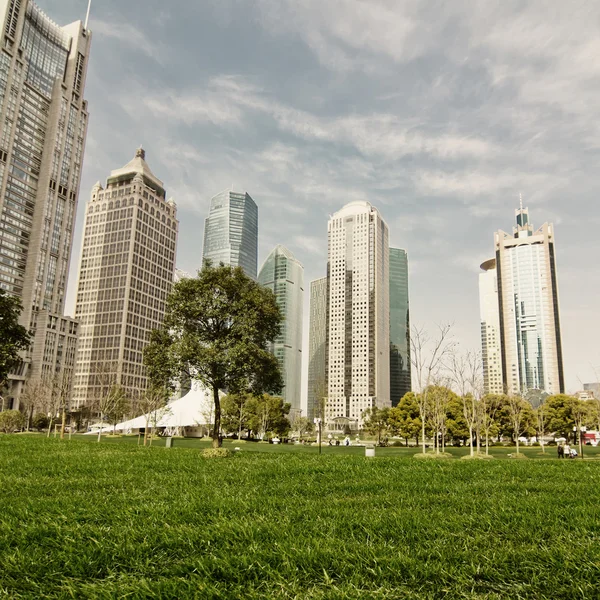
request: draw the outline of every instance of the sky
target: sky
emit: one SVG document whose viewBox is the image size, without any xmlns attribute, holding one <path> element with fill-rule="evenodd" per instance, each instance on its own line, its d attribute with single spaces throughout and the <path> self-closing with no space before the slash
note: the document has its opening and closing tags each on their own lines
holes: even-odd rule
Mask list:
<svg viewBox="0 0 600 600">
<path fill-rule="evenodd" d="M 308 282 L 325 274 L 328 216 L 351 200 L 367 200 L 379 210 L 389 225 L 391 246 L 406 248 L 409 256 L 411 321 L 433 331 L 437 324 L 452 322 L 455 339 L 463 351 L 480 349 L 478 266 L 494 254 L 493 231 L 511 231 L 521 192 L 534 227 L 554 222 L 567 390 L 581 389 L 581 381 L 593 381 L 600 362 L 598 304 L 600 255 L 598 194 L 600 146 L 600 2 L 573 0 L 512 1 L 356 0 L 168 0 L 95 0 L 88 25 L 94 33 L 85 94 L 90 115 L 67 305 L 72 314 L 85 204 L 94 183 L 128 162 L 142 143 L 148 163 L 178 204 L 180 223 L 177 266 L 193 274 L 201 265 L 203 229 L 211 197 L 225 188 L 247 191 L 259 205 L 259 265 L 278 242 L 287 246 L 305 266 L 305 351 L 307 355 Z M 59 25 L 85 18 L 87 0 L 36 0 Z"/>
</svg>

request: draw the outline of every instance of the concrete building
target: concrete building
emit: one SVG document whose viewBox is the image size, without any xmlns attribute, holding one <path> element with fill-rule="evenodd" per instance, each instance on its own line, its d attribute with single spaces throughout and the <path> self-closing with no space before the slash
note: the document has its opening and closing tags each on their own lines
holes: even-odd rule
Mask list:
<svg viewBox="0 0 600 600">
<path fill-rule="evenodd" d="M 256 280 L 257 274 L 258 239 L 258 207 L 249 194 L 225 190 L 212 198 L 209 215 L 205 221 L 203 253 L 203 261 L 210 259 L 215 266 L 222 262 L 227 265 L 236 266 L 241 266 L 246 274 Z"/>
<path fill-rule="evenodd" d="M 38 331 L 38 316 L 43 311 L 60 320 L 63 314 L 66 288 L 88 120 L 87 103 L 83 98 L 92 33 L 79 21 L 63 27 L 56 24 L 31 0 L 0 0 L 0 120 L 2 127 L 0 142 L 0 287 L 21 298 L 24 309 L 19 321 L 34 332 L 34 343 L 19 369 L 11 375 L 6 406 L 16 408 L 23 384 L 39 366 L 32 365 L 33 356 L 42 356 L 47 340 Z M 49 332 L 44 321 L 39 331 Z"/>
<path fill-rule="evenodd" d="M 289 250 L 281 245 L 274 248 L 261 267 L 258 278 L 259 283 L 273 291 L 282 314 L 283 318 L 280 335 L 275 339 L 271 349 L 277 358 L 283 375 L 284 387 L 281 395 L 284 401 L 291 404 L 290 419 L 300 415 L 301 409 L 301 383 L 304 285 L 304 267 L 293 255 Z"/>
<path fill-rule="evenodd" d="M 147 384 L 141 353 L 149 340 L 151 330 L 160 326 L 164 317 L 166 299 L 174 281 L 178 230 L 177 209 L 172 199 L 167 201 L 163 183 L 151 171 L 145 160 L 145 151 L 140 148 L 133 159 L 125 166 L 112 172 L 104 189 L 99 182 L 94 186 L 86 209 L 76 302 L 76 318 L 80 320 L 80 334 L 73 394 L 74 405 L 78 407 L 94 400 L 100 388 L 110 383 L 121 384 L 130 395 L 143 391 Z"/>
<path fill-rule="evenodd" d="M 408 272 L 408 259 L 406 251 L 402 249 L 389 248 L 389 290 L 390 324 L 390 398 L 393 406 L 397 405 L 402 397 L 411 390 L 410 331 Z"/>
<path fill-rule="evenodd" d="M 521 207 L 515 211 L 517 224 L 511 235 L 499 230 L 495 235 L 496 264 L 498 288 L 500 330 L 502 357 L 503 387 L 510 394 L 526 394 L 533 389 L 550 394 L 564 393 L 565 388 L 564 379 L 557 276 L 553 225 L 546 223 L 535 231 L 530 223 L 528 209 Z"/>
<path fill-rule="evenodd" d="M 498 289 L 498 285 L 495 259 L 491 259 L 481 264 L 482 272 L 479 277 L 480 314 L 484 393 L 502 394 L 504 392 L 502 362 Z"/>
<path fill-rule="evenodd" d="M 309 330 L 309 351 L 307 401 L 307 418 L 312 422 L 315 417 L 321 416 L 320 402 L 327 396 L 326 383 L 326 372 L 325 368 L 326 360 L 327 316 L 328 295 L 327 290 L 327 276 L 310 282 Z"/>
<path fill-rule="evenodd" d="M 349 203 L 331 217 L 328 224 L 328 304 L 326 358 L 327 396 L 326 416 L 327 426 L 330 430 L 361 427 L 363 411 L 375 406 L 379 408 L 390 406 L 390 351 L 389 260 L 388 227 L 377 210 L 369 202 L 357 201 Z"/>
</svg>

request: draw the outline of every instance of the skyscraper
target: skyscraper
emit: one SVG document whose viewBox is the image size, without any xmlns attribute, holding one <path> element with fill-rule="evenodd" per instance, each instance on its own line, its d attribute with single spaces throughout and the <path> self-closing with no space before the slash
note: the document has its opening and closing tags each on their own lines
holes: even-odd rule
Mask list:
<svg viewBox="0 0 600 600">
<path fill-rule="evenodd" d="M 496 259 L 490 259 L 481 264 L 482 271 L 479 276 L 480 311 L 483 372 L 484 378 L 484 393 L 502 394 L 504 391 L 502 369 L 502 360 L 500 326 L 498 287 L 496 264 Z"/>
<path fill-rule="evenodd" d="M 500 333 L 502 356 L 503 388 L 510 394 L 526 394 L 533 389 L 552 394 L 564 392 L 564 380 L 558 292 L 553 225 L 546 223 L 535 232 L 529 221 L 529 212 L 522 207 L 515 211 L 517 223 L 512 235 L 499 230 L 495 235 L 496 264 L 498 288 Z"/>
<path fill-rule="evenodd" d="M 248 193 L 242 193 L 226 190 L 212 197 L 209 215 L 205 221 L 203 253 L 203 260 L 210 259 L 215 266 L 222 262 L 227 265 L 236 266 L 241 266 L 246 274 L 256 280 L 257 273 L 258 235 L 258 207 Z"/>
<path fill-rule="evenodd" d="M 390 406 L 390 373 L 389 354 L 390 350 L 389 263 L 388 228 L 378 211 L 366 201 L 350 202 L 331 217 L 328 224 L 328 312 L 326 358 L 327 390 L 326 426 L 334 429 L 338 426 L 355 428 L 361 426 L 364 411 L 374 406 L 381 407 Z"/>
<path fill-rule="evenodd" d="M 164 317 L 166 300 L 174 279 L 178 230 L 177 209 L 172 199 L 167 201 L 163 183 L 151 171 L 145 160 L 145 151 L 140 148 L 133 159 L 125 166 L 112 172 L 104 189 L 99 182 L 94 185 L 86 210 L 76 303 L 76 318 L 80 320 L 80 336 L 73 393 L 74 406 L 80 406 L 94 400 L 106 385 L 120 384 L 131 397 L 147 386 L 142 352 L 149 340 L 151 330 L 160 326 Z"/>
<path fill-rule="evenodd" d="M 327 395 L 326 384 L 326 370 L 327 308 L 328 301 L 327 286 L 327 276 L 310 282 L 309 330 L 309 352 L 308 375 L 307 404 L 307 417 L 312 422 L 315 417 L 321 415 L 321 410 L 319 404 Z"/>
<path fill-rule="evenodd" d="M 290 403 L 292 417 L 300 414 L 301 405 L 302 334 L 304 283 L 304 268 L 291 252 L 281 245 L 274 248 L 261 267 L 258 278 L 259 283 L 273 291 L 282 314 L 283 318 L 280 335 L 275 339 L 272 345 L 272 351 L 277 358 L 283 375 L 284 385 L 282 396 L 286 402 Z"/>
<path fill-rule="evenodd" d="M 43 319 L 44 331 L 53 332 L 46 325 L 62 318 L 80 181 L 88 118 L 87 103 L 83 98 L 91 39 L 91 32 L 79 21 L 63 27 L 56 24 L 31 0 L 0 0 L 1 34 L 0 67 L 0 120 L 2 127 L 0 146 L 0 286 L 10 293 L 20 297 L 24 308 L 20 322 L 34 332 L 34 343 L 30 353 L 25 356 L 21 368 L 10 377 L 8 405 L 16 408 L 23 383 L 37 367 L 32 369 L 32 357 L 42 355 L 46 339 L 37 329 L 38 313 L 46 311 Z M 55 371 L 61 371 L 65 354 L 55 352 L 56 363 L 52 365 Z"/>
<path fill-rule="evenodd" d="M 408 259 L 406 251 L 402 249 L 389 248 L 389 285 L 390 327 L 390 398 L 393 406 L 397 405 L 402 397 L 411 390 L 410 334 L 408 276 Z"/>
</svg>

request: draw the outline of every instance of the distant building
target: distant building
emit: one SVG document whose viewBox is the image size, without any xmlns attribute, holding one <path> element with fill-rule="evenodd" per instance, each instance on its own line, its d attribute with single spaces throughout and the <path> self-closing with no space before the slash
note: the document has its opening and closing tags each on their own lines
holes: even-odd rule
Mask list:
<svg viewBox="0 0 600 600">
<path fill-rule="evenodd" d="M 600 398 L 600 383 L 584 383 L 583 385 L 584 391 L 591 392 L 594 398 Z"/>
<path fill-rule="evenodd" d="M 203 253 L 203 261 L 210 259 L 215 267 L 221 262 L 226 265 L 241 266 L 246 274 L 256 280 L 257 275 L 258 231 L 258 207 L 249 194 L 226 190 L 212 197 L 209 215 L 205 221 Z"/>
<path fill-rule="evenodd" d="M 281 333 L 274 341 L 271 348 L 278 360 L 283 375 L 284 385 L 282 396 L 285 402 L 290 403 L 291 407 L 290 416 L 293 417 L 300 414 L 301 408 L 301 385 L 304 281 L 304 269 L 302 265 L 287 248 L 278 244 L 269 255 L 262 266 L 258 278 L 259 283 L 273 291 L 282 314 L 283 318 Z"/>
<path fill-rule="evenodd" d="M 160 327 L 164 317 L 166 299 L 173 285 L 178 232 L 177 208 L 172 199 L 167 201 L 163 183 L 151 171 L 145 160 L 145 151 L 140 148 L 133 159 L 124 167 L 112 172 L 104 189 L 99 181 L 93 188 L 86 208 L 76 303 L 76 317 L 80 322 L 80 334 L 73 391 L 74 406 L 79 407 L 95 399 L 101 387 L 119 383 L 131 397 L 147 388 L 147 380 L 143 363 L 143 349 L 148 344 L 151 330 Z"/>
<path fill-rule="evenodd" d="M 595 394 L 593 390 L 581 390 L 583 391 L 579 391 L 574 394 L 577 399 L 581 400 L 593 400 L 596 398 Z"/>
<path fill-rule="evenodd" d="M 390 397 L 392 406 L 396 406 L 402 397 L 411 390 L 410 334 L 409 303 L 408 272 L 408 259 L 406 251 L 402 249 L 389 248 L 389 294 L 390 316 Z"/>
<path fill-rule="evenodd" d="M 174 276 L 173 281 L 174 283 L 180 281 L 184 279 L 190 278 L 190 274 L 180 269 L 176 268 L 174 272 Z"/>
<path fill-rule="evenodd" d="M 502 394 L 504 390 L 503 379 L 498 290 L 498 285 L 495 259 L 491 259 L 481 264 L 482 271 L 479 276 L 479 286 L 480 308 L 482 353 L 484 384 L 484 393 Z"/>
<path fill-rule="evenodd" d="M 309 334 L 309 351 L 307 401 L 307 417 L 312 422 L 314 418 L 321 415 L 319 404 L 327 396 L 326 383 L 326 371 L 325 367 L 326 361 L 327 301 L 328 300 L 327 287 L 327 276 L 310 282 Z"/>
<path fill-rule="evenodd" d="M 511 235 L 499 230 L 495 235 L 496 263 L 498 287 L 500 330 L 502 355 L 503 385 L 508 394 L 526 394 L 531 390 L 538 390 L 550 394 L 565 393 L 557 276 L 553 225 L 546 223 L 535 232 L 529 221 L 528 209 L 522 207 L 516 211 L 517 224 Z"/>
<path fill-rule="evenodd" d="M 24 307 L 19 322 L 35 334 L 30 353 L 24 353 L 22 365 L 10 375 L 5 407 L 18 408 L 22 386 L 33 374 L 41 372 L 43 365 L 34 365 L 32 361 L 43 356 L 47 343 L 51 345 L 52 331 L 45 329 L 49 315 L 58 320 L 63 319 L 65 296 L 87 129 L 88 109 L 84 91 L 92 33 L 79 21 L 60 27 L 31 0 L 0 0 L 0 121 L 2 128 L 0 143 L 0 287 L 20 299 Z"/>
<path fill-rule="evenodd" d="M 326 358 L 327 392 L 326 420 L 329 429 L 361 428 L 364 411 L 375 406 L 380 408 L 390 406 L 390 371 L 389 354 L 390 350 L 389 261 L 388 228 L 377 209 L 367 202 L 350 202 L 331 217 L 328 224 L 329 239 L 328 252 L 328 312 Z"/>
</svg>

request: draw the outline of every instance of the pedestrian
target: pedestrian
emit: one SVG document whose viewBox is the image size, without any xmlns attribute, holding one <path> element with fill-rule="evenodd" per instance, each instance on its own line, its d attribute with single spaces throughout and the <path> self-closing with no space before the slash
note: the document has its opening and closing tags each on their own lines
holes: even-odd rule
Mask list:
<svg viewBox="0 0 600 600">
<path fill-rule="evenodd" d="M 563 451 L 564 453 L 564 457 L 566 458 L 570 458 L 570 447 L 568 443 L 565 443 Z"/>
<path fill-rule="evenodd" d="M 559 459 L 564 458 L 564 448 L 562 444 L 560 442 L 557 446 L 557 450 L 558 456 Z"/>
<path fill-rule="evenodd" d="M 573 446 L 570 451 L 570 457 L 573 459 L 575 459 L 578 455 L 577 451 Z"/>
</svg>

